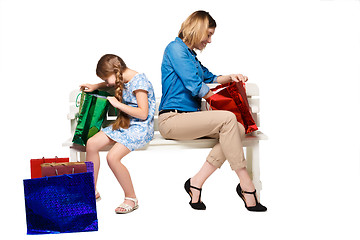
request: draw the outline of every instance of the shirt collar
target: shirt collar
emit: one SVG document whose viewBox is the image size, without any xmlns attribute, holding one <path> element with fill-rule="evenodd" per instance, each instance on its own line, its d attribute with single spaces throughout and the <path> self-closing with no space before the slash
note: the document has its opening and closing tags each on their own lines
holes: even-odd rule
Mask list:
<svg viewBox="0 0 360 240">
<path fill-rule="evenodd" d="M 194 55 L 196 58 L 197 54 L 194 50 L 193 50 L 188 47 L 183 41 L 183 40 L 178 37 L 176 37 L 175 41 L 178 42 L 188 49 L 192 55 Z"/>
</svg>

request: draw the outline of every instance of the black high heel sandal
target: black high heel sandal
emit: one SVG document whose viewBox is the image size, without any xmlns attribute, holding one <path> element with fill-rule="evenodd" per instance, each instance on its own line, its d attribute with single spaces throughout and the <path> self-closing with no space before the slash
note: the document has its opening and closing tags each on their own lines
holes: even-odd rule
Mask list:
<svg viewBox="0 0 360 240">
<path fill-rule="evenodd" d="M 189 203 L 192 208 L 198 210 L 205 210 L 206 208 L 206 207 L 204 203 L 200 201 L 201 197 L 201 193 L 202 189 L 200 188 L 195 187 L 190 185 L 190 178 L 185 182 L 184 187 L 187 193 L 190 195 L 191 199 Z M 193 188 L 200 191 L 199 199 L 198 202 L 194 203 L 192 203 L 192 193 L 190 189 L 191 188 Z"/>
<path fill-rule="evenodd" d="M 244 201 L 245 206 L 248 211 L 259 212 L 263 212 L 267 211 L 267 208 L 258 202 L 256 195 L 256 190 L 252 192 L 247 192 L 242 190 L 240 186 L 240 184 L 238 184 L 236 188 L 236 190 L 241 199 Z M 254 206 L 248 207 L 246 203 L 245 198 L 243 194 L 252 194 L 254 196 L 256 203 L 256 205 Z"/>
</svg>

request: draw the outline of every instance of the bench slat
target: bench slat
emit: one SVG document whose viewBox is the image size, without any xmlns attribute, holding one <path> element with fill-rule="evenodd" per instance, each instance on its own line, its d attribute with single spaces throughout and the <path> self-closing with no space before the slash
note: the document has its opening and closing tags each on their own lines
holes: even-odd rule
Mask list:
<svg viewBox="0 0 360 240">
<path fill-rule="evenodd" d="M 164 139 L 158 131 L 154 131 L 154 138 L 144 147 L 138 150 L 143 150 L 154 147 L 158 147 L 160 146 L 165 148 L 167 147 L 176 146 L 176 148 L 190 149 L 203 148 L 211 148 L 219 141 L 216 139 L 208 138 L 204 138 L 192 140 L 174 140 Z M 251 134 L 247 134 L 242 142 L 244 147 L 250 146 L 257 141 L 263 140 L 267 140 L 269 138 L 265 134 L 260 131 L 256 131 Z M 86 151 L 86 147 L 72 143 L 72 137 L 63 143 L 63 147 L 68 147 L 76 149 L 82 151 Z M 109 151 L 113 145 L 110 145 L 105 148 L 100 151 Z"/>
</svg>

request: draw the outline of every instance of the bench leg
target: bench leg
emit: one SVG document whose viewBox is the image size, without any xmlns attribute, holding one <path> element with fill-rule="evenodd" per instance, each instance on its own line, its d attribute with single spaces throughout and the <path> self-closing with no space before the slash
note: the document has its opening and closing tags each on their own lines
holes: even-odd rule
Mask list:
<svg viewBox="0 0 360 240">
<path fill-rule="evenodd" d="M 70 162 L 85 162 L 86 160 L 86 152 L 82 152 L 73 148 L 70 148 Z M 79 153 L 79 158 L 78 156 Z"/>
<path fill-rule="evenodd" d="M 259 141 L 256 141 L 256 142 L 246 148 L 246 156 L 248 164 L 247 167 L 250 177 L 252 177 L 253 182 L 256 190 L 258 199 L 260 199 L 260 192 L 262 188 L 262 184 L 260 180 L 260 167 L 259 148 Z"/>
<path fill-rule="evenodd" d="M 80 161 L 83 162 L 87 161 L 86 160 L 86 152 L 79 152 L 80 157 Z"/>
<path fill-rule="evenodd" d="M 78 151 L 72 148 L 70 148 L 70 162 L 78 162 L 78 158 L 77 155 Z"/>
</svg>

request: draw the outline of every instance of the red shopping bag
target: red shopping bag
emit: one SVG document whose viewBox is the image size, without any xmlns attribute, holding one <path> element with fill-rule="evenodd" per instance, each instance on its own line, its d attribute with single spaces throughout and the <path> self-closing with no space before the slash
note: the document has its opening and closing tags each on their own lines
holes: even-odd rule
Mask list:
<svg viewBox="0 0 360 240">
<path fill-rule="evenodd" d="M 237 120 L 244 126 L 246 134 L 258 130 L 258 128 L 252 116 L 251 109 L 247 100 L 246 91 L 244 87 L 244 83 L 240 82 L 230 82 L 232 83 L 223 84 L 211 89 L 215 94 L 208 98 L 207 101 L 210 106 L 212 110 L 227 110 L 233 112 L 236 116 Z"/>
<path fill-rule="evenodd" d="M 31 176 L 32 180 L 34 178 L 40 178 L 42 177 L 41 170 L 41 164 L 46 163 L 51 163 L 55 162 L 56 163 L 65 162 L 69 162 L 69 158 L 60 158 L 56 157 L 54 158 L 50 158 L 32 159 L 30 160 Z"/>
<path fill-rule="evenodd" d="M 41 164 L 41 173 L 42 177 L 46 177 L 53 176 L 68 174 L 82 173 L 87 172 L 87 167 L 85 162 L 67 162 L 63 163 L 45 163 Z"/>
</svg>

